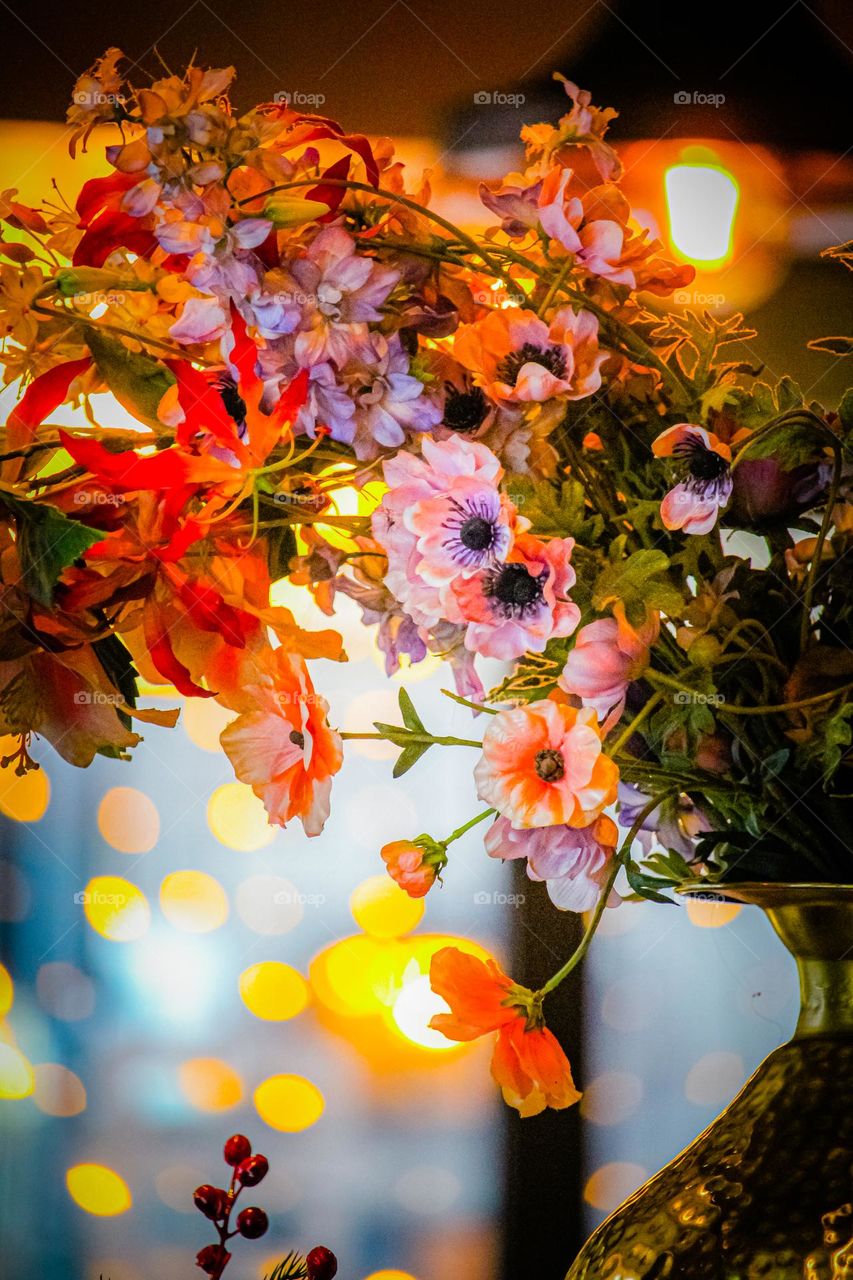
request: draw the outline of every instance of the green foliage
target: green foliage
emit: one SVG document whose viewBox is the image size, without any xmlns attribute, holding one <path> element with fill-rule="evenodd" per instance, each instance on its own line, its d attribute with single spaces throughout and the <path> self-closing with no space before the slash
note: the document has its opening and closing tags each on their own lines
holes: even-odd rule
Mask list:
<svg viewBox="0 0 853 1280">
<path fill-rule="evenodd" d="M 678 617 L 684 604 L 682 593 L 670 578 L 670 559 L 663 551 L 651 549 L 638 550 L 625 558 L 621 556 L 625 543 L 624 535 L 611 544 L 611 563 L 599 573 L 593 593 L 592 604 L 598 610 L 603 612 L 615 602 L 622 601 L 627 617 L 633 625 L 640 625 L 650 610 L 657 609 L 672 616 Z"/>
<path fill-rule="evenodd" d="M 158 432 L 164 430 L 156 412 L 163 396 L 176 382 L 175 375 L 161 362 L 149 356 L 130 351 L 119 341 L 92 328 L 87 333 L 87 342 L 98 371 L 119 403 L 136 418 Z"/>
<path fill-rule="evenodd" d="M 14 518 L 17 530 L 17 544 L 25 589 L 33 598 L 46 607 L 51 607 L 56 583 L 63 569 L 75 562 L 91 546 L 103 539 L 102 532 L 69 518 L 53 506 L 15 497 L 5 491 L 0 491 L 0 502 Z"/>
<path fill-rule="evenodd" d="M 292 1250 L 272 1271 L 266 1280 L 305 1280 L 308 1274 L 306 1261 L 304 1257 Z"/>
</svg>

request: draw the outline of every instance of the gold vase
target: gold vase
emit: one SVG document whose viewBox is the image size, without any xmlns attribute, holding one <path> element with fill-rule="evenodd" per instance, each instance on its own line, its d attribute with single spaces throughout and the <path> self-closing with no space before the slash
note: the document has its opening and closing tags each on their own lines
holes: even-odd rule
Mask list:
<svg viewBox="0 0 853 1280">
<path fill-rule="evenodd" d="M 853 886 L 746 884 L 714 889 L 721 898 L 761 906 L 784 944 L 796 959 L 801 986 L 801 1009 L 795 1035 L 762 1063 L 727 1109 L 684 1151 L 628 1199 L 592 1234 L 568 1273 L 567 1280 L 853 1280 Z M 693 886 L 684 892 L 708 892 Z"/>
</svg>

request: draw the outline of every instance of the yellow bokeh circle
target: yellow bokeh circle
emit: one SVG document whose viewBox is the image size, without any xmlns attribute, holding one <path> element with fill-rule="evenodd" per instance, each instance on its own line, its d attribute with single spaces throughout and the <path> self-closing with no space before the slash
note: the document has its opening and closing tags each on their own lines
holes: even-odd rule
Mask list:
<svg viewBox="0 0 853 1280">
<path fill-rule="evenodd" d="M 318 1121 L 325 1108 L 324 1098 L 317 1086 L 304 1077 L 293 1074 L 280 1074 L 268 1078 L 257 1087 L 254 1093 L 254 1103 L 259 1115 L 271 1128 L 284 1132 L 301 1132 Z"/>
<path fill-rule="evenodd" d="M 40 820 L 47 809 L 50 798 L 50 783 L 44 768 L 31 770 L 19 777 L 10 766 L 0 771 L 0 812 L 11 819 L 22 822 L 34 822 Z M 0 755 L 9 754 L 10 744 L 16 744 L 17 740 L 6 737 L 0 740 Z"/>
<path fill-rule="evenodd" d="M 85 890 L 75 896 L 83 905 L 87 921 L 96 932 L 111 941 L 120 942 L 132 942 L 144 936 L 150 925 L 151 913 L 147 898 L 137 886 L 124 878 L 115 876 L 98 876 L 89 881 Z"/>
<path fill-rule="evenodd" d="M 21 1051 L 11 1043 L 0 1043 L 0 1098 L 15 1100 L 27 1097 L 34 1091 L 34 1072 L 31 1064 Z"/>
<path fill-rule="evenodd" d="M 243 852 L 252 852 L 267 846 L 275 837 L 276 829 L 268 823 L 267 815 L 262 803 L 247 785 L 237 782 L 222 784 L 211 794 L 207 807 L 207 822 L 212 833 L 224 846 Z"/>
<path fill-rule="evenodd" d="M 123 1213 L 131 1207 L 132 1199 L 130 1189 L 120 1174 L 105 1166 L 92 1163 L 84 1163 L 73 1166 L 66 1172 L 66 1186 L 72 1198 L 79 1207 L 94 1216 L 113 1216 Z"/>
<path fill-rule="evenodd" d="M 0 963 L 0 1017 L 5 1016 L 11 1009 L 14 999 L 14 985 L 9 971 Z"/>
<path fill-rule="evenodd" d="M 417 1280 L 414 1276 L 409 1273 L 394 1269 L 383 1269 L 383 1270 L 372 1273 L 364 1280 Z"/>
<path fill-rule="evenodd" d="M 235 717 L 233 712 L 223 707 L 212 698 L 187 698 L 184 704 L 181 715 L 181 724 L 189 739 L 200 749 L 214 753 L 221 753 L 222 749 L 219 739 L 220 733 Z"/>
<path fill-rule="evenodd" d="M 362 882 L 353 892 L 350 899 L 350 908 L 355 921 L 366 934 L 376 938 L 386 939 L 397 938 L 415 929 L 422 919 L 425 908 L 423 899 L 413 899 L 386 874 L 378 874 Z"/>
<path fill-rule="evenodd" d="M 115 787 L 107 791 L 99 805 L 97 819 L 99 831 L 106 842 L 119 852 L 130 854 L 142 854 L 153 848 L 159 836 L 160 820 L 157 808 L 149 796 L 135 788 L 125 787 Z"/>
<path fill-rule="evenodd" d="M 229 913 L 228 897 L 223 887 L 215 878 L 204 872 L 193 870 L 182 870 L 170 874 L 164 878 L 160 888 L 160 904 L 164 915 L 175 928 L 190 933 L 203 933 L 213 931 L 225 923 Z"/>
<path fill-rule="evenodd" d="M 241 1101 L 243 1096 L 243 1082 L 238 1072 L 226 1062 L 215 1058 L 195 1058 L 183 1062 L 178 1070 L 179 1083 L 186 1100 L 199 1110 L 205 1112 L 217 1112 L 231 1109 Z"/>
<path fill-rule="evenodd" d="M 296 1017 L 309 1003 L 309 990 L 307 982 L 297 970 L 282 962 L 274 961 L 264 961 L 252 965 L 241 973 L 239 980 L 239 989 L 242 1000 L 251 1013 L 264 1020 L 279 1021 Z"/>
<path fill-rule="evenodd" d="M 737 917 L 743 909 L 742 904 L 736 903 L 694 899 L 688 898 L 686 905 L 687 915 L 693 925 L 702 928 L 715 928 L 725 926 Z"/>
</svg>

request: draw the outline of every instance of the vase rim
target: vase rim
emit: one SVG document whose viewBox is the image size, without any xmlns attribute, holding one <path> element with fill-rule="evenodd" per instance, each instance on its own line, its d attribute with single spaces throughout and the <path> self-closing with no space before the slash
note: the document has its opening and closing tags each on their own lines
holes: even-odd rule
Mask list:
<svg viewBox="0 0 853 1280">
<path fill-rule="evenodd" d="M 799 882 L 789 883 L 753 881 L 727 884 L 691 881 L 677 886 L 676 891 L 680 896 L 691 897 L 701 896 L 705 899 L 736 902 L 768 908 L 790 905 L 836 905 L 847 902 L 853 902 L 853 884 L 837 884 L 821 882 Z"/>
</svg>

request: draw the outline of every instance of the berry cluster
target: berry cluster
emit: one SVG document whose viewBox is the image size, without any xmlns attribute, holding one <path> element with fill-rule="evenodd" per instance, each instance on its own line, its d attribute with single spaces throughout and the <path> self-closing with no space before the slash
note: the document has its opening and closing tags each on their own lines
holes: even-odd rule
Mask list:
<svg viewBox="0 0 853 1280">
<path fill-rule="evenodd" d="M 269 1221 L 265 1210 L 249 1205 L 237 1214 L 234 1230 L 230 1229 L 231 1217 L 236 1201 L 244 1187 L 254 1187 L 262 1181 L 269 1169 L 268 1159 L 262 1154 L 253 1154 L 250 1140 L 242 1134 L 235 1134 L 226 1141 L 223 1151 L 225 1161 L 233 1169 L 228 1190 L 207 1183 L 197 1187 L 193 1194 L 194 1204 L 216 1227 L 219 1237 L 218 1243 L 206 1246 L 197 1253 L 196 1265 L 214 1280 L 219 1280 L 232 1256 L 225 1243 L 236 1235 L 249 1239 L 259 1239 L 268 1231 Z M 292 1277 L 307 1280 L 332 1280 L 338 1270 L 336 1256 L 325 1246 L 315 1246 L 304 1260 L 291 1255 L 287 1261 L 286 1273 L 279 1280 L 288 1280 Z"/>
</svg>

